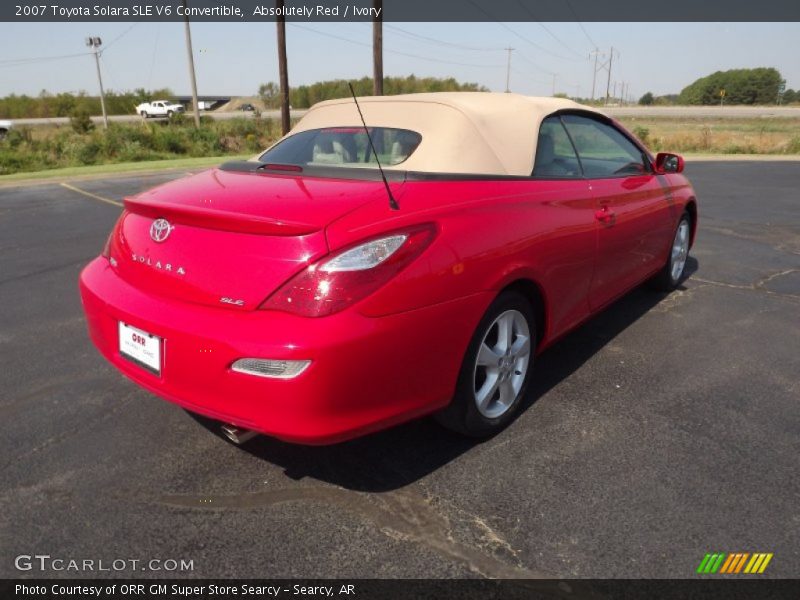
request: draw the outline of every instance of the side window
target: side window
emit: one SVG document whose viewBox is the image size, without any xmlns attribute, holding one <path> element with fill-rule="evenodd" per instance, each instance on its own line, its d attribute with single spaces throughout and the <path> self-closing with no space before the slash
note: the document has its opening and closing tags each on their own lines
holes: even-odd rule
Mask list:
<svg viewBox="0 0 800 600">
<path fill-rule="evenodd" d="M 582 176 L 580 164 L 576 155 L 575 150 L 558 116 L 553 115 L 544 119 L 540 127 L 532 176 L 542 178 L 578 178 Z"/>
<path fill-rule="evenodd" d="M 561 116 L 579 155 L 585 176 L 591 178 L 621 177 L 648 173 L 649 169 L 643 154 L 637 146 L 613 126 L 589 117 L 568 114 Z"/>
</svg>

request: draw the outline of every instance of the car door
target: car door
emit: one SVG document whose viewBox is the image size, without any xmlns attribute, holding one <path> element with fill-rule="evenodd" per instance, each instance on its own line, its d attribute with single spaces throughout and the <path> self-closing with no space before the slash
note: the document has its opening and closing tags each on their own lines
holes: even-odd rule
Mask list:
<svg viewBox="0 0 800 600">
<path fill-rule="evenodd" d="M 595 264 L 596 248 L 596 223 L 594 219 L 596 207 L 588 182 L 583 176 L 576 152 L 558 115 L 553 115 L 544 119 L 540 127 L 530 189 L 537 211 L 531 215 L 531 227 L 537 240 L 530 259 L 533 264 L 539 265 L 549 297 L 550 335 L 557 336 L 576 325 L 589 314 L 588 294 Z"/>
<path fill-rule="evenodd" d="M 598 207 L 595 216 L 597 223 L 597 253 L 594 274 L 589 293 L 589 302 L 592 310 L 598 309 L 640 282 L 657 269 L 663 259 L 664 225 L 669 223 L 667 198 L 663 188 L 653 171 L 648 157 L 631 139 L 611 122 L 603 117 L 587 114 L 564 114 L 561 118 L 574 144 L 585 176 L 589 182 Z"/>
</svg>

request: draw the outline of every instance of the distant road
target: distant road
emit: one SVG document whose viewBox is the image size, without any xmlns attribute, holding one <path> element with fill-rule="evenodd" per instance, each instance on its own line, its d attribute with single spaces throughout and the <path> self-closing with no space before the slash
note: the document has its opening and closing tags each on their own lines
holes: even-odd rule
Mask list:
<svg viewBox="0 0 800 600">
<path fill-rule="evenodd" d="M 69 117 L 56 117 L 54 118 L 44 118 L 16 119 L 12 120 L 15 125 L 27 125 L 31 126 L 50 125 L 64 125 L 69 123 Z M 241 111 L 229 112 L 216 112 L 210 111 L 201 113 L 201 115 L 210 117 L 216 120 L 224 120 L 236 118 L 253 118 L 253 113 Z M 139 122 L 143 119 L 138 115 L 132 114 L 130 115 L 113 115 L 108 117 L 110 122 Z M 280 119 L 280 110 L 268 110 L 261 113 L 263 118 L 269 118 Z M 298 109 L 291 112 L 292 117 L 299 117 L 307 113 L 306 109 Z M 93 116 L 92 119 L 96 124 L 102 124 L 102 116 Z M 166 120 L 162 118 L 149 118 L 146 122 L 156 122 Z M 188 119 L 194 118 L 192 112 L 184 113 Z"/>
<path fill-rule="evenodd" d="M 716 106 L 657 106 L 653 107 L 637 106 L 625 106 L 623 107 L 606 107 L 602 110 L 615 117 L 641 117 L 710 118 L 764 118 L 768 117 L 787 118 L 800 118 L 800 107 L 770 106 L 763 107 L 741 106 L 720 107 Z M 67 117 L 53 118 L 19 119 L 12 121 L 17 125 L 62 125 L 70 123 Z M 252 118 L 254 113 L 241 111 L 229 112 L 216 112 L 210 111 L 201 114 L 219 120 L 245 117 Z M 141 122 L 141 117 L 137 115 L 109 115 L 109 122 Z M 280 110 L 269 110 L 262 112 L 262 118 L 280 118 Z M 292 117 L 300 117 L 307 113 L 306 109 L 291 110 Z M 102 117 L 91 117 L 95 123 L 102 123 Z M 186 113 L 187 118 L 191 118 L 192 113 Z M 160 119 L 148 119 L 148 121 L 157 121 Z"/>
<path fill-rule="evenodd" d="M 772 106 L 722 106 L 624 106 L 622 107 L 606 107 L 602 110 L 615 117 L 661 117 L 706 118 L 759 118 L 763 117 L 800 118 L 800 107 Z"/>
</svg>

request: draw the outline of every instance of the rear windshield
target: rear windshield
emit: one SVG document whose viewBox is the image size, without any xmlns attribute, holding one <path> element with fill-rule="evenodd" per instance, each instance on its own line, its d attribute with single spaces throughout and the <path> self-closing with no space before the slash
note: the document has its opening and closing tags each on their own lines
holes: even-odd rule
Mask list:
<svg viewBox="0 0 800 600">
<path fill-rule="evenodd" d="M 259 160 L 266 163 L 287 164 L 302 166 L 327 166 L 360 167 L 376 166 L 376 161 L 363 127 L 338 127 L 304 131 L 290 136 L 261 155 Z M 381 164 L 390 166 L 402 163 L 415 151 L 421 140 L 421 135 L 413 131 L 403 129 L 379 127 L 369 127 L 369 133 Z"/>
</svg>

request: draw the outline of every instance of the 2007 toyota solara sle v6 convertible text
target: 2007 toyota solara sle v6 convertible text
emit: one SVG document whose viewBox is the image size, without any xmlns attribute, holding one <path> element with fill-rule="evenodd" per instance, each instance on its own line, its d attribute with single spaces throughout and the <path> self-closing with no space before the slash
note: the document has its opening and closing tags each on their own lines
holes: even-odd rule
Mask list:
<svg viewBox="0 0 800 600">
<path fill-rule="evenodd" d="M 654 155 L 619 124 L 599 112 L 567 100 L 487 93 L 435 93 L 325 101 L 312 107 L 291 132 L 258 157 L 188 176 L 129 198 L 100 256 L 83 269 L 79 283 L 92 341 L 114 366 L 141 386 L 193 412 L 220 422 L 229 438 L 240 442 L 260 433 L 301 444 L 335 443 L 431 413 L 450 429 L 480 438 L 498 432 L 514 418 L 532 376 L 535 355 L 633 287 L 647 281 L 666 291 L 680 284 L 697 225 L 697 202 L 677 154 Z"/>
</svg>

